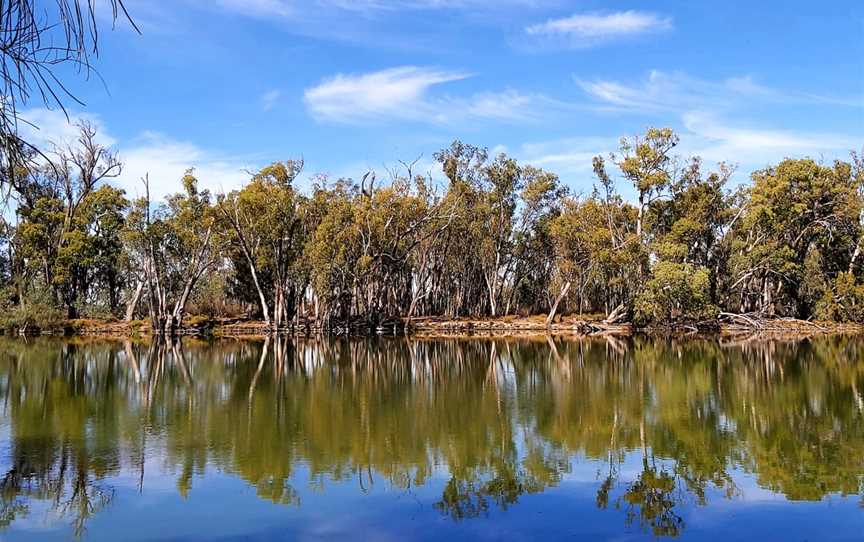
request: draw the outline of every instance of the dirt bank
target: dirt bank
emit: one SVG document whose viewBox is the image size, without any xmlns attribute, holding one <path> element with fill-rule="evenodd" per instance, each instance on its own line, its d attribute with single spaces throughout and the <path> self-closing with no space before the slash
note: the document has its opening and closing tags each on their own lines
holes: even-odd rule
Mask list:
<svg viewBox="0 0 864 542">
<path fill-rule="evenodd" d="M 604 324 L 600 315 L 562 317 L 547 327 L 544 315 L 528 317 L 512 316 L 496 318 L 461 318 L 423 317 L 394 322 L 373 328 L 353 328 L 349 335 L 367 335 L 371 334 L 400 335 L 407 328 L 412 335 L 428 337 L 440 336 L 491 335 L 497 336 L 518 335 L 613 335 L 624 336 L 636 333 L 686 335 L 745 334 L 810 336 L 828 334 L 856 334 L 864 332 L 864 325 L 830 322 L 814 322 L 791 319 L 767 319 L 755 320 L 745 317 L 737 317 L 702 323 L 698 326 L 662 326 L 638 329 L 629 324 Z M 6 330 L 6 334 L 125 337 L 151 335 L 150 322 L 139 320 L 131 321 L 95 319 L 79 319 L 60 322 L 46 329 Z M 263 337 L 272 332 L 263 321 L 237 319 L 215 319 L 203 317 L 190 317 L 185 320 L 178 334 L 198 336 Z M 280 333 L 300 335 L 320 334 L 320 328 L 312 322 L 279 331 Z"/>
</svg>

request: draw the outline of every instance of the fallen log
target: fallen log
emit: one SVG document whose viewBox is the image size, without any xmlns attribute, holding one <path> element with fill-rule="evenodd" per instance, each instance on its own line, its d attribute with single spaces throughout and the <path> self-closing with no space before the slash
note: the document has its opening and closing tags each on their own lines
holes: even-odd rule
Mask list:
<svg viewBox="0 0 864 542">
<path fill-rule="evenodd" d="M 620 304 L 611 311 L 603 321 L 604 324 L 616 324 L 621 323 L 625 321 L 628 315 L 628 307 L 624 303 Z"/>
<path fill-rule="evenodd" d="M 758 317 L 741 314 L 721 312 L 718 317 L 723 320 L 733 321 L 750 329 L 760 330 L 764 328 L 763 319 Z"/>
</svg>

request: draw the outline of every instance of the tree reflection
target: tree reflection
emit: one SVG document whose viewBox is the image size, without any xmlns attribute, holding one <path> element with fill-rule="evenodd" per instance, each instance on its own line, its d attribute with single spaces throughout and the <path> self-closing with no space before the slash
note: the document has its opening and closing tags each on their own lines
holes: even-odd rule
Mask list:
<svg viewBox="0 0 864 542">
<path fill-rule="evenodd" d="M 196 478 L 215 468 L 246 480 L 262 500 L 300 505 L 299 466 L 323 490 L 330 483 L 353 484 L 360 493 L 372 493 L 377 479 L 406 491 L 440 474 L 447 480 L 434 509 L 457 521 L 516 505 L 522 497 L 557 486 L 578 460 L 598 465 L 596 503 L 599 509 L 619 510 L 624 521 L 661 536 L 676 536 L 685 528 L 684 508 L 741 494 L 732 473 L 737 469 L 752 473 L 759 485 L 793 500 L 819 500 L 830 494 L 861 495 L 864 470 L 864 341 L 840 337 L 807 342 L 655 339 L 540 339 L 388 340 L 365 341 L 272 339 L 260 342 L 106 343 L 2 340 L 0 359 L 0 397 L 10 429 L 8 462 L 0 483 L 0 525 L 6 526 L 29 513 L 34 500 L 47 502 L 81 534 L 88 519 L 111 503 L 113 476 L 134 472 L 144 490 L 146 455 L 155 454 L 175 477 L 178 493 L 192 496 Z"/>
</svg>

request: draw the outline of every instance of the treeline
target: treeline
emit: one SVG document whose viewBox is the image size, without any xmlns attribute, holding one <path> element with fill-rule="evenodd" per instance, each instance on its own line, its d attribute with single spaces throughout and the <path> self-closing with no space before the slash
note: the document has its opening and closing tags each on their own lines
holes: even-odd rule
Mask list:
<svg viewBox="0 0 864 542">
<path fill-rule="evenodd" d="M 258 171 L 243 187 L 224 195 L 200 189 L 192 169 L 182 178 L 180 191 L 158 202 L 151 198 L 146 178 L 143 197 L 133 200 L 107 180 L 120 174 L 122 166 L 115 154 L 97 143 L 94 128 L 83 123 L 78 143 L 3 173 L 11 203 L 3 222 L 2 309 L 6 325 L 36 326 L 48 319 L 85 317 L 148 318 L 156 332 L 174 333 L 188 314 L 258 318 L 277 329 L 302 324 L 337 330 L 399 322 L 420 316 L 463 317 L 545 314 L 550 322 L 559 314 L 601 313 L 610 321 L 631 321 L 638 325 L 692 325 L 716 320 L 722 312 L 841 321 L 864 321 L 864 270 L 861 241 L 864 206 L 864 164 L 859 156 L 827 165 L 810 159 L 789 159 L 754 173 L 748 186 L 730 187 L 731 167 L 723 164 L 709 172 L 698 158 L 683 159 L 674 154 L 679 138 L 669 129 L 650 129 L 642 136 L 622 139 L 618 153 L 594 159 L 595 188 L 587 193 L 574 193 L 554 174 L 458 141 L 434 155 L 447 179 L 440 183 L 405 162 L 382 182 L 369 172 L 360 181 L 314 178 L 309 191 L 294 186 L 303 169 L 302 161 L 277 162 Z M 616 178 L 635 190 L 635 202 L 628 201 L 618 192 Z"/>
</svg>

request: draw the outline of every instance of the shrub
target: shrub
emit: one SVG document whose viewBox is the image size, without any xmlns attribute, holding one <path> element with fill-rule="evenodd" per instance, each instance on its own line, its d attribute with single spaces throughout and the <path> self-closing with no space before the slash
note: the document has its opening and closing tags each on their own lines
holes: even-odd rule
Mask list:
<svg viewBox="0 0 864 542">
<path fill-rule="evenodd" d="M 12 302 L 10 293 L 7 289 L 2 297 L 2 304 L 0 318 L 0 328 L 5 329 L 22 330 L 34 328 L 45 329 L 55 327 L 63 321 L 65 314 L 63 310 L 57 306 L 49 291 L 43 290 L 29 291 L 19 303 Z"/>
<path fill-rule="evenodd" d="M 839 274 L 833 283 L 816 305 L 815 314 L 817 319 L 844 322 L 864 322 L 864 284 L 859 283 L 852 273 L 845 272 Z"/>
<path fill-rule="evenodd" d="M 652 275 L 641 292 L 637 296 L 634 306 L 634 321 L 637 325 L 666 324 L 690 324 L 716 317 L 718 310 L 710 301 L 710 276 L 707 268 L 672 262 L 658 262 L 652 270 Z"/>
</svg>

